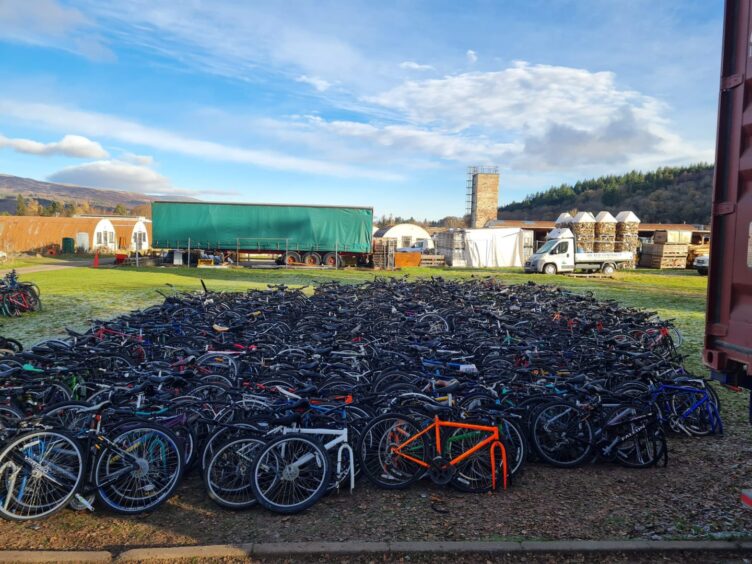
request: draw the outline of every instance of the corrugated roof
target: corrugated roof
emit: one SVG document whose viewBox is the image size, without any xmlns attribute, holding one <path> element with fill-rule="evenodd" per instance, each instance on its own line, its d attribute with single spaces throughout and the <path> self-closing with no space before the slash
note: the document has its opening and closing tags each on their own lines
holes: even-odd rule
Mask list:
<svg viewBox="0 0 752 564">
<path fill-rule="evenodd" d="M 642 223 L 639 227 L 639 231 L 656 231 L 660 230 L 675 231 L 686 231 L 699 232 L 710 231 L 706 230 L 698 229 L 691 224 L 684 224 Z"/>
</svg>

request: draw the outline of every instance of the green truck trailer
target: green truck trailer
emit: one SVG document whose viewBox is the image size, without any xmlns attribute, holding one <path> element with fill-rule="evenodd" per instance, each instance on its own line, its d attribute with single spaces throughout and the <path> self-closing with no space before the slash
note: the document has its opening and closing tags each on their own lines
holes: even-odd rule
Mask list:
<svg viewBox="0 0 752 564">
<path fill-rule="evenodd" d="M 337 266 L 343 262 L 369 263 L 371 258 L 373 214 L 373 208 L 329 206 L 268 204 L 250 204 L 158 201 L 152 203 L 153 247 L 161 249 L 209 249 L 251 254 L 275 255 L 280 263 Z"/>
</svg>

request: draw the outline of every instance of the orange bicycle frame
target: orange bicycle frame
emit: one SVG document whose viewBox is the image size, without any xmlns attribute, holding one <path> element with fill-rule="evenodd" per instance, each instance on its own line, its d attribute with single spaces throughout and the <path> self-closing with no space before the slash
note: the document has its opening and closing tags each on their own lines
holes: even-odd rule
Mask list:
<svg viewBox="0 0 752 564">
<path fill-rule="evenodd" d="M 399 445 L 392 447 L 391 452 L 424 468 L 429 468 L 431 464 L 402 452 L 404 448 L 420 437 L 434 431 L 436 452 L 441 455 L 441 428 L 455 428 L 487 432 L 491 435 L 474 446 L 449 461 L 449 465 L 455 466 L 476 452 L 489 445 L 492 477 L 492 488 L 496 490 L 496 448 L 500 451 L 503 470 L 503 489 L 507 489 L 507 461 L 506 450 L 500 439 L 498 427 L 447 421 L 440 420 L 436 415 L 432 424 L 428 426 Z"/>
</svg>

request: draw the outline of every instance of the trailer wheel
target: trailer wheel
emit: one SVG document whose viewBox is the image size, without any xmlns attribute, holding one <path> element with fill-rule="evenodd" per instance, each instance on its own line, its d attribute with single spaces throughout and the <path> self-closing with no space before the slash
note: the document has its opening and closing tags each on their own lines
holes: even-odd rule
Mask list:
<svg viewBox="0 0 752 564">
<path fill-rule="evenodd" d="M 303 257 L 303 263 L 309 266 L 317 266 L 321 264 L 321 257 L 318 253 L 312 252 L 307 252 Z"/>
<path fill-rule="evenodd" d="M 282 262 L 283 264 L 290 265 L 301 262 L 301 258 L 298 252 L 292 251 L 288 251 L 283 255 Z"/>
<path fill-rule="evenodd" d="M 615 272 L 615 268 L 613 264 L 605 264 L 602 268 L 602 273 L 607 275 L 611 275 Z"/>
<path fill-rule="evenodd" d="M 324 255 L 323 260 L 323 265 L 333 267 L 338 267 L 342 266 L 342 258 L 338 254 L 333 252 L 329 252 Z"/>
<path fill-rule="evenodd" d="M 549 275 L 555 275 L 557 272 L 557 268 L 555 264 L 551 263 L 545 265 L 543 269 L 543 273 Z"/>
</svg>

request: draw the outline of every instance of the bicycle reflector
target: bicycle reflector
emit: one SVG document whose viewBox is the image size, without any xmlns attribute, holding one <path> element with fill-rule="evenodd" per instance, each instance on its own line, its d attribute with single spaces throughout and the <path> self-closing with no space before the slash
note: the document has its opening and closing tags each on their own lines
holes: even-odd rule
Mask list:
<svg viewBox="0 0 752 564">
<path fill-rule="evenodd" d="M 744 489 L 746 490 L 742 490 L 741 497 L 742 504 L 748 507 L 752 508 L 752 489 Z"/>
</svg>

